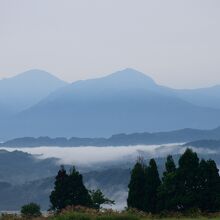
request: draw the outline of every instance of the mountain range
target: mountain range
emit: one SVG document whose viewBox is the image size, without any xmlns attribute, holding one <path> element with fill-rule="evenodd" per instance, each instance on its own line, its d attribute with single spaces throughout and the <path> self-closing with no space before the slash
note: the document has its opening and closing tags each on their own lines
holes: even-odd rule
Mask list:
<svg viewBox="0 0 220 220">
<path fill-rule="evenodd" d="M 4 142 L 0 143 L 0 147 L 15 147 L 19 148 L 26 147 L 33 147 L 48 146 L 55 147 L 53 146 L 66 147 L 94 146 L 104 147 L 102 146 L 126 146 L 145 145 L 149 145 L 175 143 L 186 143 L 185 146 L 191 146 L 208 147 L 213 146 L 220 147 L 220 127 L 213 129 L 209 130 L 189 129 L 184 129 L 172 131 L 164 132 L 147 133 L 147 132 L 142 133 L 124 134 L 119 134 L 113 135 L 109 138 L 81 138 L 75 137 L 69 138 L 61 137 L 57 138 L 43 137 L 33 138 L 35 137 L 25 137 L 12 139 Z"/>
<path fill-rule="evenodd" d="M 108 137 L 114 134 L 122 133 L 153 132 L 168 131 L 186 128 L 201 129 L 211 129 L 220 126 L 220 86 L 190 90 L 178 90 L 159 85 L 152 79 L 146 75 L 136 70 L 128 68 L 114 73 L 101 78 L 95 79 L 83 80 L 71 83 L 67 83 L 42 70 L 31 70 L 11 78 L 0 81 L 0 138 L 3 140 L 19 137 L 31 136 L 36 137 L 40 136 L 61 137 Z"/>
</svg>

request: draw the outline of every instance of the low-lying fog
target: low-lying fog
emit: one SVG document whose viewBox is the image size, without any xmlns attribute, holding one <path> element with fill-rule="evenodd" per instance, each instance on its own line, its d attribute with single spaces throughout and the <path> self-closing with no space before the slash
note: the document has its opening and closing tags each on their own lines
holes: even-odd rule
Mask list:
<svg viewBox="0 0 220 220">
<path fill-rule="evenodd" d="M 164 157 L 170 154 L 174 155 L 175 154 L 183 153 L 186 148 L 180 145 L 183 145 L 179 143 L 175 144 L 153 145 L 122 146 L 116 147 L 115 146 L 99 147 L 90 146 L 84 147 L 60 147 L 56 146 L 52 147 L 47 147 L 41 146 L 43 147 L 23 148 L 1 148 L 8 151 L 12 151 L 17 150 L 25 152 L 36 155 L 36 157 L 42 159 L 54 157 L 59 159 L 60 164 L 80 165 L 84 166 L 93 165 L 99 163 L 109 163 L 119 161 L 131 161 L 136 160 L 137 157 L 141 155 L 146 159 Z M 218 152 L 211 150 L 207 149 L 203 149 L 193 149 L 199 153 L 205 154 L 203 153 L 214 154 Z"/>
</svg>

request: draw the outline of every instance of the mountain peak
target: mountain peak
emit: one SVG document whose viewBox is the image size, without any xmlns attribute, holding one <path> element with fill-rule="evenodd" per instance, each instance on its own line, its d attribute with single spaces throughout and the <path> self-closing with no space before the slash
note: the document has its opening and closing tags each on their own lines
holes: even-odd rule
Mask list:
<svg viewBox="0 0 220 220">
<path fill-rule="evenodd" d="M 46 71 L 39 69 L 30 69 L 11 78 L 11 79 L 15 78 L 13 79 L 38 79 L 43 80 L 47 78 L 50 79 L 48 78 L 53 79 L 51 78 L 56 79 L 58 79 L 56 80 L 63 81 L 57 78 L 57 77 Z"/>
<path fill-rule="evenodd" d="M 14 111 L 12 112 L 18 112 L 38 102 L 42 99 L 46 97 L 52 92 L 61 88 L 67 85 L 67 83 L 61 80 L 49 73 L 45 71 L 37 69 L 32 69 L 25 72 L 19 74 L 13 77 L 8 78 L 0 81 L 0 103 L 4 103 L 8 107 Z"/>
<path fill-rule="evenodd" d="M 145 74 L 137 70 L 130 68 L 126 68 L 120 71 L 115 72 L 109 75 L 109 77 L 117 77 L 130 78 L 134 79 L 134 78 L 138 79 L 136 78 L 141 78 L 147 80 L 148 80 L 155 84 L 154 80 Z"/>
<path fill-rule="evenodd" d="M 131 68 L 127 68 L 120 71 L 115 72 L 105 77 L 104 78 L 104 79 L 110 81 L 108 82 L 113 82 L 118 84 L 127 86 L 132 85 L 134 85 L 131 87 L 135 87 L 146 88 L 153 87 L 157 86 L 153 79 L 143 73 Z"/>
</svg>

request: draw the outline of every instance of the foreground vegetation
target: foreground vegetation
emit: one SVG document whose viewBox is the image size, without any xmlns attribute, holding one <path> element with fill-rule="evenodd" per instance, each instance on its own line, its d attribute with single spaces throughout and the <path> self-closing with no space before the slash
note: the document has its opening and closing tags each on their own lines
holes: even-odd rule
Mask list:
<svg viewBox="0 0 220 220">
<path fill-rule="evenodd" d="M 0 220 L 151 220 L 155 220 L 159 219 L 163 220 L 174 220 L 178 219 L 185 220 L 202 220 L 211 219 L 215 220 L 220 219 L 220 213 L 215 213 L 209 214 L 205 213 L 201 213 L 197 210 L 189 212 L 183 213 L 178 212 L 174 212 L 155 214 L 151 214 L 133 209 L 128 210 L 120 212 L 114 211 L 110 209 L 102 209 L 100 210 L 88 208 L 80 206 L 68 207 L 64 209 L 59 213 L 49 213 L 48 215 L 32 216 L 19 215 L 9 214 L 3 214 L 0 216 Z"/>
</svg>

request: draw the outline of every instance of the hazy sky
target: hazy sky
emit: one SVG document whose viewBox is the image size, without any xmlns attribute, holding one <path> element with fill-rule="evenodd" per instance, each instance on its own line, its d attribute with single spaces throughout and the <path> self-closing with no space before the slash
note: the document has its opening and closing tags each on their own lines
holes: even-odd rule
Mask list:
<svg viewBox="0 0 220 220">
<path fill-rule="evenodd" d="M 220 84 L 220 0 L 214 0 L 18 0 L 0 0 L 0 78 L 11 76 L 32 68 L 38 68 L 46 70 L 67 81 L 97 77 L 128 67 L 135 68 L 154 78 L 158 83 L 178 88 L 186 88 L 199 87 Z"/>
</svg>

